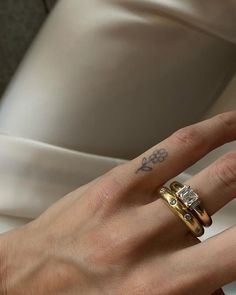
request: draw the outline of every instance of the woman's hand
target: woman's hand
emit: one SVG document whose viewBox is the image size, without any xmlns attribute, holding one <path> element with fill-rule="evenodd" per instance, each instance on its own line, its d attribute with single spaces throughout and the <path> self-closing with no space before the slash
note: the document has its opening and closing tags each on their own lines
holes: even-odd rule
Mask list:
<svg viewBox="0 0 236 295">
<path fill-rule="evenodd" d="M 189 232 L 186 226 L 168 207 L 158 195 L 158 190 L 164 183 L 184 170 L 217 146 L 236 139 L 236 111 L 219 115 L 209 120 L 181 129 L 165 140 L 133 160 L 116 168 L 66 196 L 50 208 L 36 220 L 23 227 L 2 235 L 0 240 L 1 256 L 0 265 L 2 294 L 12 295 L 17 294 L 78 294 L 82 295 L 105 294 L 124 294 L 198 295 L 211 294 L 221 286 L 236 279 L 236 229 L 232 228 L 202 243 Z M 234 198 L 236 191 L 236 153 L 232 151 L 192 178 L 188 182 L 199 194 L 207 211 L 212 214 Z"/>
</svg>

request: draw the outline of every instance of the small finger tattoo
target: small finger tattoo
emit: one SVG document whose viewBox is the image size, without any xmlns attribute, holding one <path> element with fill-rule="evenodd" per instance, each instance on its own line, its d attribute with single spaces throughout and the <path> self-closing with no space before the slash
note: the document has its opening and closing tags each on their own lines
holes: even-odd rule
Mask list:
<svg viewBox="0 0 236 295">
<path fill-rule="evenodd" d="M 168 156 L 168 152 L 164 149 L 156 149 L 158 150 L 154 150 L 152 154 L 148 157 L 143 157 L 141 167 L 136 170 L 136 174 L 141 171 L 148 172 L 153 170 L 153 169 L 154 164 L 160 163 L 164 161 L 167 157 Z"/>
</svg>

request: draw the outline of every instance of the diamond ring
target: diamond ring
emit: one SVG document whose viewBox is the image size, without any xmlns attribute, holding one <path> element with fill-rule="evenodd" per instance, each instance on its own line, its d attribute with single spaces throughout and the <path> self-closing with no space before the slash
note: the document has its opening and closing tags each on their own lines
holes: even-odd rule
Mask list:
<svg viewBox="0 0 236 295">
<path fill-rule="evenodd" d="M 186 225 L 193 234 L 197 237 L 203 235 L 204 231 L 204 229 L 201 223 L 198 219 L 178 198 L 175 193 L 168 188 L 166 187 L 162 187 L 159 191 L 160 195 L 165 202 L 169 207 Z"/>
<path fill-rule="evenodd" d="M 201 205 L 201 203 L 200 199 L 198 195 L 190 186 L 184 185 L 176 181 L 175 181 L 170 184 L 170 188 L 176 195 L 181 202 L 189 209 L 193 212 L 194 212 L 197 217 L 203 225 L 207 227 L 211 225 L 212 224 L 212 220 L 211 218 L 206 211 Z"/>
</svg>

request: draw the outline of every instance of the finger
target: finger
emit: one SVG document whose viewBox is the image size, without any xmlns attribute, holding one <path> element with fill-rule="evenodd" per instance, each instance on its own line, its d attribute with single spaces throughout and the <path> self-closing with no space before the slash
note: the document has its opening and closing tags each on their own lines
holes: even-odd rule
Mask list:
<svg viewBox="0 0 236 295">
<path fill-rule="evenodd" d="M 221 294 L 220 290 L 215 282 L 208 282 L 208 269 L 202 267 L 205 265 L 202 263 L 198 263 L 199 256 L 193 253 L 192 249 L 195 249 L 195 244 L 200 242 L 193 236 L 188 236 L 191 238 L 185 245 L 185 247 L 177 248 L 182 242 L 187 240 L 180 237 L 175 243 L 162 243 L 162 238 L 159 236 L 159 243 L 166 246 L 162 250 L 162 255 L 155 255 L 150 259 L 146 259 L 143 263 L 142 268 L 137 270 L 138 277 L 148 278 L 147 286 L 153 287 L 151 293 L 160 294 L 175 294 L 188 295 L 186 294 L 199 295 Z M 162 266 L 162 272 L 157 275 L 156 271 L 161 264 Z M 151 290 L 146 290 L 141 294 L 149 294 Z M 176 248 L 170 251 L 169 244 Z M 165 283 L 168 278 L 168 284 L 160 284 L 163 280 Z M 134 276 L 135 282 L 139 280 Z M 146 257 L 149 252 L 150 251 L 146 251 Z M 218 287 L 217 293 L 214 293 Z M 191 249 L 190 253 L 189 249 Z"/>
<path fill-rule="evenodd" d="M 210 238 L 199 244 L 191 247 L 187 249 L 183 255 L 185 255 L 185 259 L 189 259 L 190 262 L 194 263 L 199 271 L 202 270 L 202 274 L 204 279 L 206 283 L 211 285 L 215 289 L 219 288 L 227 284 L 236 280 L 236 228 L 235 226 L 227 230 L 222 233 Z"/>
<path fill-rule="evenodd" d="M 119 166 L 115 170 L 124 183 L 133 185 L 143 189 L 147 192 L 151 192 L 157 187 L 161 185 L 171 178 L 177 175 L 191 165 L 215 148 L 225 143 L 236 139 L 236 112 L 228 112 L 216 116 L 212 118 L 179 130 L 165 140 L 150 149 L 138 157 L 127 163 Z"/>
<path fill-rule="evenodd" d="M 203 207 L 205 208 L 210 215 L 212 215 L 233 199 L 236 195 L 236 152 L 230 152 L 217 160 L 212 164 L 197 174 L 188 181 L 187 180 L 186 184 L 191 186 L 193 189 L 199 196 L 202 202 Z"/>
<path fill-rule="evenodd" d="M 218 159 L 214 163 L 207 167 L 189 180 L 186 184 L 191 186 L 198 194 L 201 200 L 202 207 L 205 208 L 209 215 L 211 215 L 232 200 L 236 194 L 236 152 L 231 152 Z M 161 198 L 157 200 L 140 207 L 140 218 L 146 219 L 149 215 L 150 228 L 154 232 L 159 233 L 165 231 L 169 232 L 176 237 L 179 235 L 189 232 L 187 227 L 178 216 L 174 214 Z"/>
</svg>

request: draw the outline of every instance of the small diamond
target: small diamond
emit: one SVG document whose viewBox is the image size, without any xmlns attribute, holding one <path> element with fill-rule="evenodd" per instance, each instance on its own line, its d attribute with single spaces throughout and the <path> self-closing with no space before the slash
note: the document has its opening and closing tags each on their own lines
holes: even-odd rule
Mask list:
<svg viewBox="0 0 236 295">
<path fill-rule="evenodd" d="M 178 193 L 177 194 L 180 199 L 188 208 L 193 209 L 200 204 L 200 200 L 198 195 L 192 190 L 190 186 L 185 186 L 176 192 Z"/>
<path fill-rule="evenodd" d="M 184 219 L 188 221 L 190 221 L 192 218 L 193 217 L 189 214 L 187 212 L 184 216 Z"/>
<path fill-rule="evenodd" d="M 177 201 L 173 198 L 170 200 L 170 204 L 172 205 L 175 205 Z"/>
</svg>

